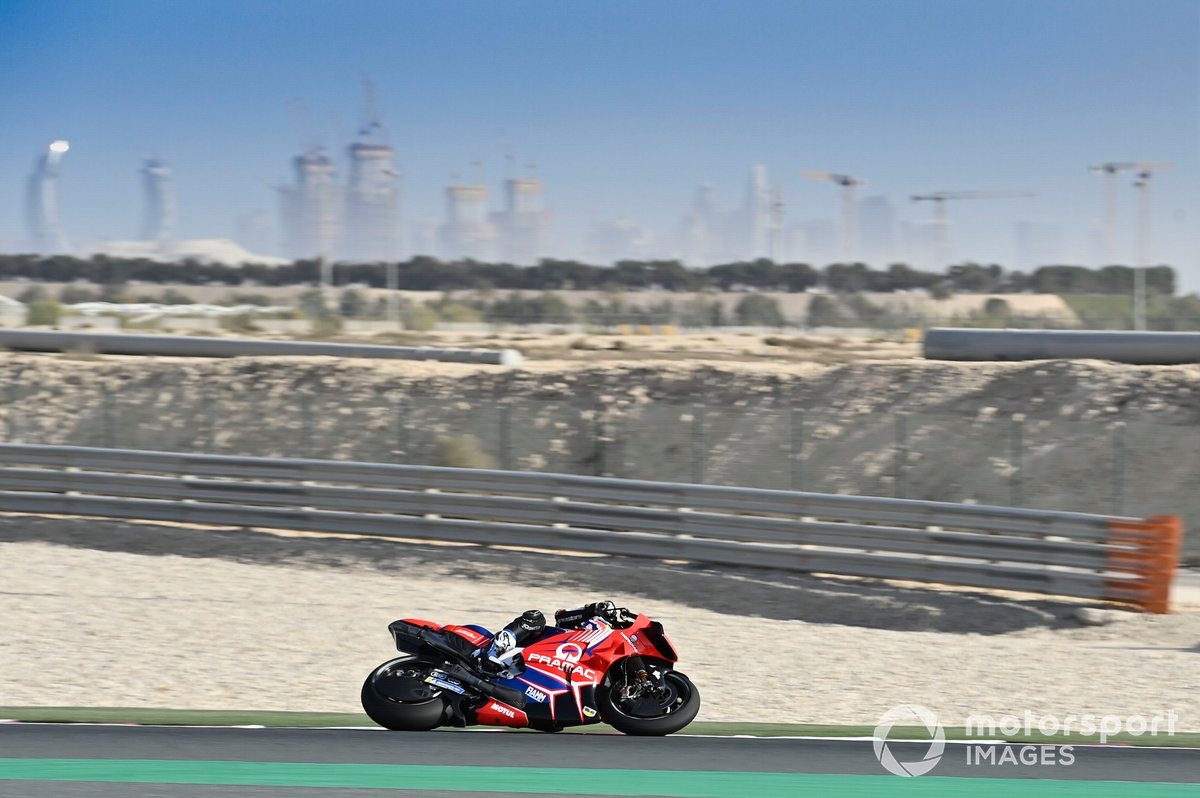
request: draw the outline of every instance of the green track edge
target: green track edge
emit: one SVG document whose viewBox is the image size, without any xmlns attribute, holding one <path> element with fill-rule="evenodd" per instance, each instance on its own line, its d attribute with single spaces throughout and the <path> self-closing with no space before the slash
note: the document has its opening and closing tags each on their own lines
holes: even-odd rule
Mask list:
<svg viewBox="0 0 1200 798">
<path fill-rule="evenodd" d="M 1024 798 L 1181 798 L 1195 795 L 1195 785 L 1155 782 L 1074 781 L 996 778 L 925 777 L 909 779 L 892 776 L 811 774 L 759 772 L 494 767 L 217 761 L 159 760 L 0 759 L 0 784 L 9 781 L 169 784 L 422 790 L 446 792 L 612 796 L 669 796 L 673 798 L 788 798 L 835 795 L 862 798 L 916 798 L 971 795 L 975 798 L 1007 798 L 1017 793 Z"/>
</svg>

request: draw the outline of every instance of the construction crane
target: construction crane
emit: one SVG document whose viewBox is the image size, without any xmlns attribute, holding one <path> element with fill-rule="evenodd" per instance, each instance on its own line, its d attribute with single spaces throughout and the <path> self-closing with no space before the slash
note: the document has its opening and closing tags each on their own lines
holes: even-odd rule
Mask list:
<svg viewBox="0 0 1200 798">
<path fill-rule="evenodd" d="M 1128 171 L 1149 171 L 1167 166 L 1162 164 L 1131 162 L 1107 162 L 1089 166 L 1089 171 L 1105 174 L 1105 203 L 1103 236 L 1106 263 L 1101 265 L 1111 265 L 1117 263 L 1117 174 Z"/>
<path fill-rule="evenodd" d="M 1146 270 L 1150 265 L 1150 254 L 1151 198 L 1150 194 L 1151 178 L 1155 170 L 1169 168 L 1171 164 L 1161 163 L 1136 163 L 1137 177 L 1133 184 L 1139 194 L 1139 217 L 1136 266 L 1134 270 L 1134 330 L 1146 330 L 1146 288 L 1145 284 Z"/>
<path fill-rule="evenodd" d="M 809 179 L 833 182 L 842 188 L 842 227 L 841 231 L 843 259 L 845 263 L 853 263 L 856 257 L 855 192 L 857 186 L 864 185 L 865 181 L 848 175 L 823 172 L 806 171 L 802 175 Z"/>
<path fill-rule="evenodd" d="M 774 186 L 771 191 L 769 236 L 768 247 L 768 255 L 776 264 L 782 260 L 782 222 L 784 207 L 780 186 Z"/>
<path fill-rule="evenodd" d="M 938 191 L 924 194 L 910 196 L 912 202 L 929 201 L 934 203 L 935 253 L 938 268 L 943 268 L 948 265 L 949 257 L 948 234 L 948 224 L 945 206 L 946 200 L 984 199 L 1026 197 L 1036 196 L 1030 192 L 994 191 Z"/>
</svg>

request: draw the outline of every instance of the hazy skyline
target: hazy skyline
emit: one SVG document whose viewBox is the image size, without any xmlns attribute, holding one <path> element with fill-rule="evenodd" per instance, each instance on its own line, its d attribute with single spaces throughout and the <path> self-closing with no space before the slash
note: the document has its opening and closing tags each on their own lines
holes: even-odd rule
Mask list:
<svg viewBox="0 0 1200 798">
<path fill-rule="evenodd" d="M 290 161 L 305 141 L 294 120 L 293 99 L 304 98 L 317 133 L 346 178 L 345 148 L 362 120 L 361 74 L 372 76 L 403 179 L 404 234 L 416 223 L 442 219 L 443 188 L 454 172 L 471 179 L 480 160 L 497 210 L 509 152 L 518 167 L 534 160 L 554 222 L 550 255 L 581 256 L 594 224 L 624 217 L 660 236 L 676 230 L 700 183 L 710 184 L 722 212 L 740 208 L 751 166 L 762 163 L 783 194 L 785 227 L 840 218 L 837 187 L 801 178 L 803 170 L 841 171 L 867 180 L 859 196 L 889 196 L 899 223 L 929 220 L 931 208 L 909 202 L 909 195 L 955 189 L 1035 191 L 1034 197 L 950 204 L 954 256 L 1015 266 L 1014 228 L 1019 222 L 1060 226 L 1064 260 L 1090 264 L 1092 229 L 1103 213 L 1103 179 L 1086 171 L 1090 163 L 1133 160 L 1172 162 L 1154 178 L 1153 260 L 1176 266 L 1187 289 L 1200 289 L 1200 4 L 1192 0 L 983 0 L 900 2 L 442 2 L 209 2 L 182 4 L 152 0 L 0 2 L 0 187 L 0 243 L 24 240 L 23 188 L 36 158 L 51 139 L 69 138 L 72 150 L 63 161 L 60 197 L 65 231 L 74 243 L 135 237 L 143 213 L 139 172 L 143 156 L 161 156 L 174 170 L 179 238 L 233 237 L 237 218 L 263 209 L 278 244 L 277 186 L 289 180 Z M 1120 176 L 1119 260 L 1132 262 L 1136 216 L 1132 174 Z"/>
</svg>

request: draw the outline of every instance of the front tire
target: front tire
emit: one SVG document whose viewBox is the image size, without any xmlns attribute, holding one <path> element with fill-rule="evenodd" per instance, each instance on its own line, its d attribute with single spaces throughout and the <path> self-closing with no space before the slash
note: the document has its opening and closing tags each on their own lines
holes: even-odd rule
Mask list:
<svg viewBox="0 0 1200 798">
<path fill-rule="evenodd" d="M 423 731 L 435 728 L 443 722 L 447 706 L 441 691 L 425 683 L 423 679 L 431 666 L 411 656 L 404 656 L 382 664 L 365 679 L 361 692 L 361 703 L 366 714 L 377 724 L 391 730 Z"/>
<path fill-rule="evenodd" d="M 701 705 L 699 692 L 686 675 L 669 669 L 664 675 L 665 694 L 654 698 L 658 706 L 650 712 L 641 698 L 636 708 L 631 704 L 620 700 L 621 684 L 615 684 L 600 693 L 598 699 L 604 720 L 619 731 L 628 735 L 647 736 L 662 736 L 677 732 L 693 721 Z"/>
</svg>

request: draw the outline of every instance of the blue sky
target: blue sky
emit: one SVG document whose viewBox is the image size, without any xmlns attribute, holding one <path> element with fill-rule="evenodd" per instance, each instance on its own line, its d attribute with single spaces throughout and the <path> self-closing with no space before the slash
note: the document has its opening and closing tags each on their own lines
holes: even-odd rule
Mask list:
<svg viewBox="0 0 1200 798">
<path fill-rule="evenodd" d="M 290 103 L 302 96 L 321 138 L 338 156 L 362 117 L 360 74 L 370 74 L 404 174 L 405 221 L 441 216 L 441 188 L 454 170 L 473 175 L 470 162 L 483 160 L 489 182 L 503 178 L 505 152 L 539 163 L 559 249 L 569 256 L 592 221 L 623 215 L 660 232 L 674 227 L 699 183 L 711 183 L 726 209 L 740 203 L 750 165 L 763 162 L 783 192 L 788 223 L 836 216 L 834 187 L 800 178 L 804 169 L 846 172 L 867 179 L 864 194 L 888 194 L 904 219 L 928 219 L 929 207 L 908 203 L 909 194 L 946 189 L 1035 191 L 1037 198 L 955 204 L 950 208 L 956 256 L 1007 262 L 1012 259 L 1012 226 L 1019 220 L 1062 224 L 1068 258 L 1087 261 L 1089 228 L 1102 213 L 1101 181 L 1086 166 L 1104 160 L 1167 161 L 1175 166 L 1155 177 L 1154 255 L 1179 267 L 1190 288 L 1200 288 L 1200 5 L 1196 0 L 797 0 L 791 2 L 624 0 L 445 0 L 440 2 L 200 0 L 0 0 L 0 246 L 24 238 L 21 196 L 33 159 L 51 138 L 70 138 L 61 187 L 66 230 L 75 242 L 134 236 L 141 214 L 137 170 L 143 154 L 162 155 L 174 167 L 182 237 L 232 236 L 235 215 L 258 208 L 276 214 L 272 186 L 288 178 L 288 159 L 301 146 Z M 1123 260 L 1133 258 L 1134 191 L 1122 177 L 1120 241 Z"/>
</svg>

